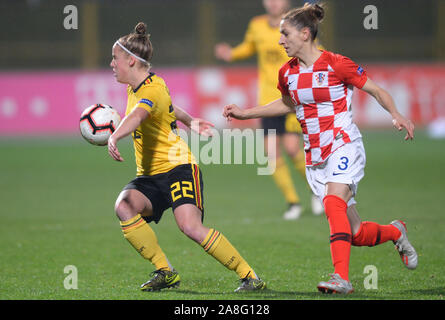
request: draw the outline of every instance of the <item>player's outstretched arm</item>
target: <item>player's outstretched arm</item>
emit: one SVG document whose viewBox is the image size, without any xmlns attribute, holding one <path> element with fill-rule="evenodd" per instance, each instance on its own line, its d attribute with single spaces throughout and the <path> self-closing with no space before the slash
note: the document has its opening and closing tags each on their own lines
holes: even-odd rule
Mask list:
<svg viewBox="0 0 445 320">
<path fill-rule="evenodd" d="M 413 139 L 414 137 L 414 124 L 408 119 L 399 113 L 396 107 L 393 99 L 387 91 L 380 87 L 374 82 L 369 78 L 368 78 L 365 84 L 361 89 L 373 96 L 384 109 L 390 113 L 393 119 L 392 122 L 394 127 L 400 131 L 404 128 L 407 133 L 404 140 Z"/>
<path fill-rule="evenodd" d="M 232 59 L 232 48 L 229 44 L 225 43 L 219 43 L 215 45 L 214 49 L 214 53 L 215 57 L 222 60 L 226 62 L 230 62 Z"/>
<path fill-rule="evenodd" d="M 124 118 L 114 133 L 113 133 L 108 140 L 108 153 L 114 160 L 119 161 L 124 161 L 117 147 L 117 142 L 121 139 L 127 136 L 136 130 L 141 124 L 149 115 L 149 111 L 139 107 L 135 107 L 133 111 Z"/>
<path fill-rule="evenodd" d="M 206 120 L 199 118 L 195 118 L 193 117 L 184 110 L 181 108 L 175 105 L 173 105 L 173 106 L 177 120 L 181 121 L 181 122 L 192 130 L 201 135 L 206 136 L 212 136 L 211 128 L 213 128 L 214 124 Z"/>
<path fill-rule="evenodd" d="M 282 96 L 282 98 L 276 100 L 264 106 L 259 106 L 251 108 L 245 109 L 240 108 L 234 104 L 225 106 L 223 110 L 223 116 L 230 122 L 232 118 L 242 120 L 258 118 L 262 118 L 280 116 L 295 111 L 295 107 L 292 102 L 290 96 Z"/>
</svg>

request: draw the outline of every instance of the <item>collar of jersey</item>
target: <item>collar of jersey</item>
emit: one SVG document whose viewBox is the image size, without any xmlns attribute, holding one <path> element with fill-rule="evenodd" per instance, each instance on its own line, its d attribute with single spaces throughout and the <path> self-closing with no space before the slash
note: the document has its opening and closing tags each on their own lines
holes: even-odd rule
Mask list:
<svg viewBox="0 0 445 320">
<path fill-rule="evenodd" d="M 322 53 L 318 59 L 312 65 L 307 68 L 302 67 L 299 62 L 299 59 L 296 57 L 291 60 L 290 64 L 295 66 L 299 66 L 300 68 L 304 70 L 308 70 L 312 67 L 319 61 L 321 60 L 322 56 L 324 56 L 325 52 L 325 50 L 320 50 Z"/>
<path fill-rule="evenodd" d="M 148 76 L 134 89 L 133 90 L 134 93 L 136 93 L 142 85 L 146 83 L 148 79 L 149 80 L 152 81 L 151 77 L 156 74 L 152 72 L 150 72 Z"/>
</svg>

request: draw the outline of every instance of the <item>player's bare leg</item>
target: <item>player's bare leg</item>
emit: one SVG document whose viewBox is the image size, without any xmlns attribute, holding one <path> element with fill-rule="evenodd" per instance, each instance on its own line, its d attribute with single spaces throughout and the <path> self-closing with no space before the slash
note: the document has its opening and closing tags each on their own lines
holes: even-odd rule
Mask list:
<svg viewBox="0 0 445 320">
<path fill-rule="evenodd" d="M 300 142 L 299 135 L 294 133 L 286 133 L 282 135 L 282 143 L 285 150 L 288 155 L 293 159 L 300 151 Z"/>
<path fill-rule="evenodd" d="M 304 150 L 300 147 L 300 135 L 295 133 L 286 133 L 282 135 L 282 142 L 284 149 L 289 157 L 291 158 L 294 164 L 295 168 L 300 174 L 306 182 L 306 176 L 305 169 L 306 171 Z M 318 215 L 322 214 L 324 210 L 322 204 L 317 196 L 313 194 L 311 189 L 311 206 L 313 214 Z"/>
<path fill-rule="evenodd" d="M 358 233 L 361 223 L 361 219 L 357 212 L 355 204 L 353 204 L 349 206 L 347 210 L 347 216 L 351 227 L 351 231 L 353 236 Z"/>
<path fill-rule="evenodd" d="M 302 210 L 299 197 L 295 189 L 290 172 L 281 152 L 282 135 L 274 135 L 268 134 L 265 138 L 264 142 L 265 144 L 265 150 L 269 150 L 269 144 L 275 144 L 274 148 L 271 149 L 275 152 L 267 155 L 270 163 L 275 162 L 275 170 L 273 174 L 273 178 L 275 183 L 282 193 L 288 205 L 288 208 L 282 217 L 286 220 L 295 220 L 300 217 Z"/>
<path fill-rule="evenodd" d="M 135 189 L 128 189 L 121 192 L 118 197 L 115 204 L 115 211 L 117 216 L 121 221 L 125 221 L 130 219 L 140 213 L 143 216 L 151 216 L 153 212 L 152 204 L 148 198 L 143 194 L 139 191 Z"/>
<path fill-rule="evenodd" d="M 174 215 L 178 226 L 181 231 L 188 237 L 199 244 L 204 240 L 210 229 L 205 227 L 202 223 L 202 214 L 200 209 L 196 206 L 192 204 L 184 204 L 174 209 Z"/>
<path fill-rule="evenodd" d="M 129 189 L 121 192 L 115 204 L 115 210 L 120 222 L 124 236 L 142 257 L 150 261 L 157 269 L 151 273 L 153 277 L 148 281 L 142 284 L 139 288 L 143 291 L 157 291 L 165 288 L 176 287 L 180 285 L 180 278 L 178 273 L 173 269 L 158 243 L 156 235 L 149 225 L 141 216 L 151 216 L 153 213 L 153 208 L 149 199 L 139 191 L 134 189 Z"/>
<path fill-rule="evenodd" d="M 264 289 L 266 285 L 265 282 L 259 279 L 253 270 L 239 253 L 233 245 L 227 240 L 223 234 L 212 228 L 210 229 L 202 225 L 202 213 L 195 205 L 189 204 L 184 204 L 177 207 L 174 211 L 176 221 L 181 231 L 191 239 L 200 244 L 203 249 L 228 269 L 236 272 L 239 276 L 242 284 L 236 291 L 258 290 Z"/>
</svg>

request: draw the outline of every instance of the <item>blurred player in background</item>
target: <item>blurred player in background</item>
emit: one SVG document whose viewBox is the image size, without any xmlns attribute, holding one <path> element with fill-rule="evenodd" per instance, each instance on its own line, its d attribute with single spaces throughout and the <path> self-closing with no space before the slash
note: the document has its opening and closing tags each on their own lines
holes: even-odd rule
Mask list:
<svg viewBox="0 0 445 320">
<path fill-rule="evenodd" d="M 150 65 L 153 49 L 144 23 L 138 23 L 133 33 L 122 37 L 113 45 L 111 66 L 118 82 L 128 84 L 127 90 L 128 98 L 126 115 L 108 141 L 108 152 L 115 161 L 123 161 L 117 146 L 117 142 L 128 135 L 132 135 L 134 145 L 137 168 L 137 177 L 124 187 L 116 201 L 115 208 L 124 236 L 142 257 L 153 263 L 156 269 L 152 274 L 153 278 L 140 286 L 142 291 L 155 291 L 180 285 L 180 276 L 171 265 L 158 243 L 156 235 L 148 223 L 154 221 L 158 223 L 164 211 L 171 207 L 176 221 L 181 231 L 191 239 L 201 245 L 204 250 L 227 268 L 237 273 L 241 280 L 241 284 L 235 291 L 258 290 L 265 288 L 264 283 L 222 233 L 202 225 L 204 212 L 203 199 L 203 181 L 201 172 L 187 145 L 176 133 L 176 118 L 188 126 L 198 122 L 195 129 L 200 133 L 208 132 L 212 124 L 200 119 L 193 119 L 183 110 L 172 104 L 168 88 L 163 79 L 150 71 Z"/>
<path fill-rule="evenodd" d="M 283 18 L 280 27 L 281 36 L 280 42 L 291 59 L 280 69 L 278 87 L 281 91 L 282 97 L 265 106 L 261 106 L 249 109 L 241 109 L 235 105 L 225 106 L 223 114 L 226 118 L 247 119 L 280 115 L 296 109 L 296 114 L 302 128 L 306 155 L 306 177 L 313 191 L 323 202 L 330 230 L 330 248 L 334 271 L 329 280 L 320 282 L 317 287 L 322 293 L 349 293 L 354 291 L 349 279 L 350 246 L 374 246 L 392 240 L 397 248 L 403 263 L 409 270 L 417 267 L 417 253 L 408 240 L 406 226 L 402 221 L 396 220 L 387 225 L 381 225 L 374 222 L 362 222 L 356 209 L 355 200 L 358 184 L 364 175 L 366 158 L 360 131 L 352 121 L 351 100 L 354 86 L 361 89 L 375 98 L 382 107 L 392 115 L 393 125 L 399 130 L 406 129 L 405 140 L 414 138 L 414 125 L 398 112 L 393 100 L 389 93 L 374 83 L 362 68 L 345 56 L 318 49 L 314 41 L 317 35 L 318 26 L 324 15 L 324 9 L 318 4 L 306 4 L 302 7 L 289 11 Z"/>
<path fill-rule="evenodd" d="M 215 56 L 220 59 L 229 62 L 246 59 L 257 53 L 258 59 L 258 104 L 264 105 L 281 97 L 279 90 L 276 87 L 277 73 L 281 66 L 289 60 L 285 51 L 278 43 L 280 38 L 279 25 L 283 14 L 290 9 L 290 0 L 263 0 L 263 5 L 267 14 L 254 17 L 250 22 L 243 42 L 233 48 L 225 42 L 215 45 Z M 305 178 L 305 163 L 304 154 L 300 146 L 300 140 L 301 128 L 294 114 L 261 119 L 261 124 L 266 136 L 265 143 L 265 150 L 268 150 L 268 144 L 275 143 L 276 154 L 269 154 L 270 161 L 276 161 L 275 170 L 273 174 L 274 181 L 283 194 L 285 199 L 288 204 L 288 208 L 283 217 L 287 220 L 298 219 L 302 211 L 302 207 L 300 203 L 300 198 L 294 185 L 286 162 L 281 153 L 281 146 L 291 159 L 298 172 Z M 323 209 L 317 197 L 312 195 L 312 210 L 314 214 L 321 214 Z M 276 135 L 268 135 L 268 129 L 276 129 Z"/>
</svg>

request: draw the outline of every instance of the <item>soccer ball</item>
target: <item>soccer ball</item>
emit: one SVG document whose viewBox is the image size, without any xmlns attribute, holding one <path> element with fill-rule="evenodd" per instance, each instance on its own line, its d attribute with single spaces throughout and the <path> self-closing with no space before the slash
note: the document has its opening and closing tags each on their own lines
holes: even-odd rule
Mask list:
<svg viewBox="0 0 445 320">
<path fill-rule="evenodd" d="M 107 145 L 108 139 L 118 126 L 121 120 L 121 118 L 118 112 L 110 106 L 103 104 L 95 104 L 87 108 L 82 112 L 80 120 L 80 131 L 82 136 L 91 144 L 101 146 Z"/>
</svg>

